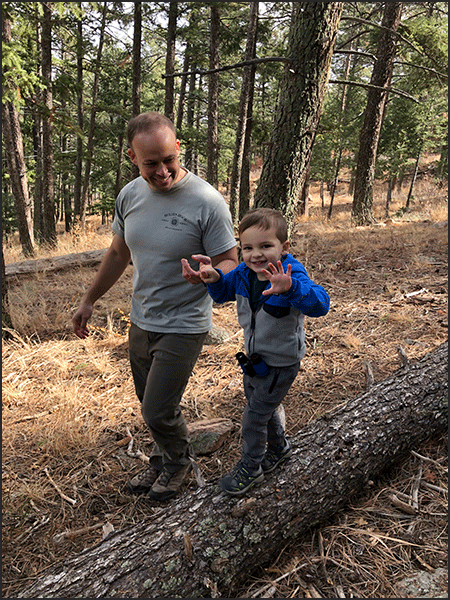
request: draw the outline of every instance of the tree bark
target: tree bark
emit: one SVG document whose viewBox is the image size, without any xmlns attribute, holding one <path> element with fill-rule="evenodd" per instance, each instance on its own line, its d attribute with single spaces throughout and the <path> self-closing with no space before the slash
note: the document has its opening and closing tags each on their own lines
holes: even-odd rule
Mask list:
<svg viewBox="0 0 450 600">
<path fill-rule="evenodd" d="M 173 73 L 175 69 L 175 54 L 176 40 L 177 26 L 178 6 L 178 2 L 169 2 L 169 17 L 167 31 L 167 37 L 166 64 L 166 73 Z M 173 122 L 175 121 L 174 112 L 174 77 L 165 78 L 165 105 L 164 114 Z"/>
<path fill-rule="evenodd" d="M 218 169 L 219 155 L 218 132 L 218 105 L 219 83 L 219 77 L 217 73 L 209 74 L 208 95 L 208 140 L 207 144 L 208 150 L 207 170 L 206 179 L 212 186 L 217 188 L 218 184 Z M 219 64 L 220 17 L 220 10 L 216 4 L 211 3 L 210 8 L 210 57 L 209 61 L 210 69 L 218 68 Z"/>
<path fill-rule="evenodd" d="M 42 234 L 43 242 L 51 247 L 55 247 L 57 243 L 55 215 L 54 186 L 53 157 L 52 129 L 53 113 L 52 76 L 52 3 L 48 2 L 42 2 L 43 13 L 42 20 L 42 75 L 45 85 L 43 92 L 43 102 L 45 110 L 42 127 L 43 151 L 43 176 L 42 180 L 43 204 L 43 229 Z"/>
<path fill-rule="evenodd" d="M 18 111 L 16 107 L 10 99 L 5 99 L 2 104 L 3 134 L 7 167 L 11 182 L 11 188 L 13 193 L 19 236 L 24 256 L 29 257 L 33 256 L 35 250 L 32 219 L 23 144 L 23 140 Z M 11 43 L 11 22 L 7 19 L 2 19 L 2 40 L 6 43 Z M 6 95 L 3 88 L 4 99 Z M 4 71 L 8 70 L 5 66 Z"/>
<path fill-rule="evenodd" d="M 76 94 L 77 116 L 77 125 L 79 129 L 79 134 L 77 135 L 76 146 L 75 176 L 74 189 L 74 221 L 80 220 L 81 216 L 82 183 L 83 149 L 83 139 L 82 139 L 84 120 L 83 105 L 83 48 L 83 33 L 82 20 L 80 16 L 77 22 L 76 45 L 76 79 L 77 83 Z M 82 3 L 78 2 L 78 7 L 81 15 L 82 9 Z"/>
<path fill-rule="evenodd" d="M 94 148 L 94 137 L 96 120 L 98 91 L 100 74 L 102 53 L 104 41 L 106 22 L 108 7 L 108 3 L 104 1 L 103 8 L 101 26 L 99 36 L 99 42 L 95 64 L 94 79 L 92 93 L 92 104 L 90 114 L 90 119 L 86 154 L 85 169 L 81 201 L 80 220 L 83 227 L 85 226 L 91 170 Z"/>
<path fill-rule="evenodd" d="M 5 266 L 3 250 L 3 245 L 2 248 L 2 338 L 9 339 L 9 332 L 7 332 L 5 328 L 12 329 L 13 327 L 12 321 L 9 310 L 8 291 L 8 286 L 6 281 Z"/>
<path fill-rule="evenodd" d="M 95 266 L 101 262 L 107 250 L 107 249 L 94 250 L 78 253 L 73 253 L 65 255 L 48 258 L 23 261 L 11 263 L 5 266 L 5 279 L 16 278 L 21 278 L 33 275 L 40 272 L 55 272 L 82 266 L 86 267 L 91 266 Z"/>
<path fill-rule="evenodd" d="M 343 6 L 343 2 L 292 2 L 292 17 L 290 26 L 287 56 L 291 63 L 286 68 L 281 87 L 279 104 L 275 112 L 275 121 L 268 154 L 263 166 L 260 182 L 255 195 L 255 206 L 267 206 L 275 208 L 284 213 L 291 226 L 299 197 L 305 181 L 307 170 L 311 157 L 313 143 L 322 108 L 338 27 Z"/>
<path fill-rule="evenodd" d="M 370 88 L 368 92 L 367 103 L 359 139 L 359 147 L 352 208 L 352 222 L 356 225 L 367 225 L 374 222 L 373 209 L 373 187 L 377 152 L 379 140 L 389 88 L 393 70 L 397 38 L 396 34 L 400 21 L 403 3 L 399 2 L 386 2 L 382 23 L 384 28 L 381 33 L 377 48 L 377 58 L 373 71 L 370 84 L 381 88 L 386 88 L 386 92 L 380 89 Z"/>
<path fill-rule="evenodd" d="M 239 209 L 239 199 L 240 185 L 242 174 L 244 151 L 248 121 L 249 100 L 252 97 L 251 88 L 254 84 L 254 78 L 253 74 L 254 66 L 245 66 L 243 71 L 239 107 L 239 112 L 235 142 L 235 148 L 233 158 L 230 180 L 230 194 L 229 207 L 234 222 L 237 222 L 241 212 Z M 258 16 L 259 2 L 251 2 L 245 56 L 245 60 L 251 60 L 255 58 L 258 21 Z"/>
<path fill-rule="evenodd" d="M 99 544 L 40 573 L 37 581 L 21 591 L 17 598 L 34 597 L 96 598 L 229 597 L 247 579 L 252 569 L 274 559 L 283 548 L 345 507 L 350 497 L 361 492 L 368 482 L 396 463 L 425 440 L 447 430 L 447 368 L 448 346 L 446 342 L 414 364 L 406 363 L 392 375 L 335 410 L 312 422 L 291 438 L 293 457 L 279 470 L 271 474 L 245 498 L 239 500 L 228 497 L 212 482 L 192 493 L 182 495 L 141 522 L 115 533 Z"/>
</svg>

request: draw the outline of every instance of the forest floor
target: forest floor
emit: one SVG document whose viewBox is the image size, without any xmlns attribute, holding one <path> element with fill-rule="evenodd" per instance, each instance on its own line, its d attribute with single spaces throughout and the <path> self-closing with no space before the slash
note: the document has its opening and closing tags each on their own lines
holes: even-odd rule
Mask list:
<svg viewBox="0 0 450 600">
<path fill-rule="evenodd" d="M 148 454 L 152 446 L 136 400 L 127 357 L 127 333 L 132 269 L 131 265 L 117 284 L 98 303 L 89 338 L 82 342 L 71 333 L 71 316 L 97 268 L 81 268 L 9 281 L 9 298 L 15 333 L 3 343 L 2 501 L 3 519 L 3 597 L 12 597 L 54 563 L 95 545 L 112 526 L 115 531 L 138 522 L 154 508 L 123 491 L 128 479 L 145 466 L 140 460 L 127 455 L 128 431 L 134 437 L 134 449 Z M 381 190 L 375 208 L 379 223 L 368 227 L 350 227 L 351 199 L 343 192 L 335 198 L 333 218 L 329 221 L 313 186 L 309 220 L 299 219 L 291 238 L 293 254 L 304 264 L 311 278 L 326 288 L 332 301 L 326 317 L 306 320 L 307 352 L 298 377 L 284 402 L 288 437 L 310 422 L 365 390 L 369 365 L 376 383 L 400 368 L 399 346 L 413 362 L 448 340 L 448 263 L 447 192 L 422 179 L 417 183 L 411 212 L 403 213 L 405 193 L 394 196 L 390 219 L 384 219 L 384 197 Z M 446 573 L 448 564 L 447 515 L 447 435 L 443 435 L 416 448 L 402 462 L 374 482 L 340 514 L 284 550 L 272 564 L 258 565 L 237 597 L 318 598 L 409 598 L 401 581 L 419 571 L 428 574 Z M 204 346 L 181 403 L 188 422 L 217 417 L 230 417 L 235 426 L 230 439 L 210 456 L 197 457 L 206 480 L 215 481 L 235 463 L 241 450 L 240 423 L 245 402 L 240 371 L 233 355 L 243 347 L 243 336 L 236 319 L 234 303 L 214 307 L 214 323 L 230 334 L 222 343 Z M 93 217 L 87 232 L 68 242 L 62 233 L 57 255 L 109 246 L 109 231 Z M 21 260 L 14 239 L 3 245 L 6 263 Z M 443 575 L 438 588 L 414 595 L 445 597 L 448 583 Z M 193 477 L 185 484 L 185 494 L 197 486 Z"/>
</svg>

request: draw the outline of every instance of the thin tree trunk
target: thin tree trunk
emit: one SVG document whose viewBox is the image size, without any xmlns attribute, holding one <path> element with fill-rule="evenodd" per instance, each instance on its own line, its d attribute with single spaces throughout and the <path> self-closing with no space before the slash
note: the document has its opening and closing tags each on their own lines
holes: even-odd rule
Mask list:
<svg viewBox="0 0 450 600">
<path fill-rule="evenodd" d="M 34 242 L 33 227 L 26 169 L 21 128 L 17 109 L 11 100 L 5 99 L 2 104 L 3 136 L 5 147 L 6 161 L 10 178 L 15 207 L 20 242 L 24 256 L 29 257 L 34 256 Z M 7 19 L 2 19 L 2 40 L 7 43 L 11 42 L 11 22 Z M 6 99 L 6 90 L 2 90 Z M 9 71 L 5 66 L 4 72 Z"/>
<path fill-rule="evenodd" d="M 44 107 L 45 111 L 43 122 L 43 236 L 43 242 L 52 247 L 56 246 L 57 241 L 56 234 L 54 191 L 53 162 L 52 123 L 53 111 L 52 88 L 52 2 L 43 2 L 42 31 L 42 75 L 45 85 L 43 92 Z"/>
<path fill-rule="evenodd" d="M 6 329 L 12 329 L 13 325 L 9 310 L 8 291 L 8 286 L 6 278 L 5 266 L 3 250 L 3 244 L 2 246 L 2 338 L 9 339 L 10 335 Z"/>
<path fill-rule="evenodd" d="M 235 148 L 233 158 L 230 180 L 230 192 L 229 207 L 234 221 L 237 221 L 241 212 L 245 212 L 239 209 L 239 195 L 243 161 L 244 145 L 248 122 L 248 114 L 250 93 L 251 93 L 250 87 L 255 78 L 252 78 L 252 65 L 244 67 L 243 72 L 240 97 L 238 121 L 235 142 Z M 255 58 L 259 2 L 251 2 L 245 56 L 244 60 L 251 60 Z"/>
<path fill-rule="evenodd" d="M 192 493 L 187 493 L 149 517 L 109 536 L 105 541 L 40 573 L 34 582 L 19 593 L 17 598 L 158 598 L 173 597 L 190 598 L 231 597 L 256 568 L 273 561 L 283 549 L 340 511 L 374 479 L 428 439 L 446 431 L 448 399 L 447 367 L 448 347 L 447 341 L 415 364 L 406 364 L 391 376 L 345 404 L 315 420 L 291 438 L 293 456 L 282 468 L 267 476 L 264 482 L 241 500 L 231 498 L 220 492 L 214 482 Z"/>
<path fill-rule="evenodd" d="M 208 140 L 207 144 L 208 150 L 207 171 L 206 180 L 213 186 L 217 188 L 218 184 L 218 161 L 219 157 L 218 134 L 218 103 L 219 77 L 218 73 L 213 73 L 209 75 L 208 95 Z M 210 8 L 210 50 L 209 69 L 214 69 L 219 67 L 220 16 L 220 11 L 216 4 L 211 3 Z"/>
<path fill-rule="evenodd" d="M 338 129 L 339 133 L 339 145 L 335 168 L 335 173 L 333 181 L 328 214 L 328 219 L 331 218 L 334 199 L 338 182 L 340 168 L 343 150 L 344 140 L 343 124 L 345 121 L 345 114 L 346 102 L 348 86 L 344 84 L 342 89 L 341 110 L 339 117 L 339 125 Z M 346 60 L 346 64 L 344 74 L 344 80 L 348 80 L 351 63 L 351 54 L 349 54 Z M 352 43 L 350 43 L 349 49 L 352 50 Z"/>
<path fill-rule="evenodd" d="M 188 75 L 182 75 L 180 83 L 180 90 L 178 99 L 178 103 L 176 125 L 176 131 L 180 133 L 182 126 L 183 122 L 184 106 L 186 94 L 187 79 Z M 188 41 L 186 45 L 184 59 L 183 67 L 183 71 L 186 72 L 189 70 L 190 60 L 190 42 Z"/>
<path fill-rule="evenodd" d="M 243 153 L 241 174 L 239 192 L 239 219 L 241 219 L 250 208 L 251 196 L 250 180 L 251 168 L 251 135 L 253 123 L 253 109 L 254 87 L 256 72 L 256 67 L 254 64 L 251 68 L 250 76 L 249 93 L 247 115 L 247 122 L 245 130 L 245 135 Z"/>
<path fill-rule="evenodd" d="M 90 120 L 88 136 L 83 187 L 81 203 L 81 222 L 84 228 L 86 218 L 86 214 L 90 182 L 90 176 L 93 153 L 94 145 L 95 122 L 97 109 L 98 84 L 99 80 L 105 28 L 108 3 L 104 1 L 101 26 L 99 37 L 99 43 L 95 65 L 95 70 L 92 94 L 92 103 L 90 115 Z"/>
<path fill-rule="evenodd" d="M 76 53 L 77 57 L 76 61 L 77 69 L 77 123 L 80 133 L 77 137 L 75 171 L 74 196 L 74 222 L 78 221 L 81 217 L 82 180 L 83 152 L 83 128 L 84 124 L 83 113 L 83 38 L 82 19 L 80 18 L 77 23 Z M 81 13 L 83 3 L 79 2 L 78 7 Z"/>
<path fill-rule="evenodd" d="M 189 77 L 189 84 L 187 104 L 186 127 L 188 134 L 188 139 L 184 154 L 184 163 L 186 168 L 194 172 L 194 142 L 193 137 L 194 125 L 195 103 L 196 76 L 193 68 L 193 71 Z"/>
<path fill-rule="evenodd" d="M 167 31 L 167 40 L 166 63 L 166 74 L 172 74 L 175 70 L 175 47 L 176 37 L 178 2 L 169 2 L 169 17 Z M 165 77 L 165 105 L 164 114 L 174 123 L 174 77 Z"/>
<path fill-rule="evenodd" d="M 409 211 L 412 195 L 412 193 L 416 179 L 419 166 L 420 156 L 421 156 L 421 152 L 419 150 L 419 152 L 416 159 L 413 176 L 410 185 L 406 202 L 405 206 L 405 210 Z"/>
<path fill-rule="evenodd" d="M 373 213 L 373 186 L 377 151 L 383 117 L 389 91 L 382 91 L 378 89 L 369 88 L 367 96 L 367 104 L 364 117 L 364 122 L 360 132 L 358 157 L 356 170 L 352 210 L 352 222 L 356 225 L 368 225 L 375 221 Z M 380 34 L 377 50 L 377 58 L 374 66 L 370 83 L 381 88 L 388 88 L 391 80 L 396 49 L 397 31 L 400 22 L 403 4 L 399 2 L 386 2 L 382 22 L 383 29 Z"/>
<path fill-rule="evenodd" d="M 43 220 L 43 141 L 43 128 L 42 109 L 43 99 L 42 90 L 36 85 L 35 92 L 35 105 L 33 111 L 34 122 L 33 129 L 33 139 L 35 162 L 35 180 L 33 198 L 33 230 L 35 242 L 39 244 L 43 242 L 43 231 L 44 227 Z M 37 56 L 42 56 L 41 29 L 39 14 L 39 3 L 35 3 L 36 35 L 36 52 Z M 42 65 L 38 61 L 37 70 L 38 77 L 42 79 Z"/>
<path fill-rule="evenodd" d="M 136 116 L 140 114 L 141 82 L 141 51 L 142 29 L 142 2 L 134 2 L 134 20 L 133 43 L 133 67 L 132 90 L 132 115 Z"/>
<path fill-rule="evenodd" d="M 6 160 L 10 177 L 20 241 L 22 247 L 22 251 L 25 257 L 32 257 L 34 254 L 34 246 L 33 225 L 28 191 L 27 176 L 23 148 L 23 144 L 19 118 L 16 108 L 9 100 L 2 104 L 3 136 L 5 144 L 6 156 Z"/>
<path fill-rule="evenodd" d="M 389 213 L 392 196 L 392 190 L 394 186 L 395 182 L 395 178 L 394 176 L 390 176 L 388 182 L 388 186 L 386 198 L 385 213 L 385 218 L 389 218 Z"/>
</svg>

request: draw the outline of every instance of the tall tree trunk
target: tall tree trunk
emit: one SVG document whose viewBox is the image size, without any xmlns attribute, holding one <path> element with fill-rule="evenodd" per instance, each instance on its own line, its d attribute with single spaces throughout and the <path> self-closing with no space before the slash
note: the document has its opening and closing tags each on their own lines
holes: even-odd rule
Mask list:
<svg viewBox="0 0 450 600">
<path fill-rule="evenodd" d="M 83 129 L 84 125 L 83 108 L 83 39 L 82 18 L 80 17 L 77 22 L 76 51 L 76 58 L 77 102 L 77 124 L 80 132 L 77 137 L 76 150 L 75 174 L 74 195 L 74 221 L 78 221 L 81 217 L 82 179 L 83 153 Z M 78 7 L 81 15 L 82 9 L 82 3 L 78 2 Z"/>
<path fill-rule="evenodd" d="M 61 189 L 62 201 L 62 205 L 64 213 L 65 232 L 70 232 L 72 225 L 72 218 L 73 216 L 69 185 L 66 179 L 65 174 L 62 174 Z M 62 151 L 64 154 L 67 150 L 67 136 L 65 133 L 62 137 Z"/>
<path fill-rule="evenodd" d="M 178 2 L 169 2 L 169 16 L 167 32 L 167 39 L 166 64 L 165 66 L 166 74 L 173 74 L 175 70 L 175 48 L 176 36 L 177 20 Z M 164 114 L 174 123 L 174 77 L 165 77 L 165 105 Z"/>
<path fill-rule="evenodd" d="M 6 277 L 4 257 L 3 248 L 2 244 L 2 338 L 8 339 L 10 336 L 9 332 L 7 332 L 5 328 L 12 329 L 13 325 L 9 310 L 8 291 L 8 286 Z"/>
<path fill-rule="evenodd" d="M 193 137 L 194 125 L 195 103 L 196 76 L 195 73 L 195 65 L 193 65 L 192 71 L 189 77 L 189 83 L 187 105 L 186 124 L 186 128 L 188 132 L 188 138 L 184 154 L 184 163 L 186 168 L 194 172 L 194 142 Z"/>
<path fill-rule="evenodd" d="M 279 103 L 275 113 L 275 120 L 268 154 L 263 166 L 260 183 L 256 191 L 255 202 L 257 206 L 269 206 L 283 211 L 291 227 L 296 210 L 298 199 L 304 184 L 316 129 L 320 118 L 339 23 L 343 6 L 343 2 L 292 2 L 292 16 L 290 25 L 287 56 L 292 62 L 286 68 L 281 86 Z"/>
<path fill-rule="evenodd" d="M 117 162 L 115 183 L 114 190 L 114 196 L 116 199 L 122 187 L 122 169 L 124 157 L 125 131 L 121 128 L 117 141 Z M 126 108 L 128 84 L 126 80 L 124 84 L 125 92 L 123 99 L 123 106 L 124 112 Z"/>
<path fill-rule="evenodd" d="M 4 100 L 2 104 L 3 135 L 6 154 L 6 160 L 11 183 L 11 187 L 14 200 L 20 242 L 24 256 L 31 258 L 34 254 L 34 242 L 33 227 L 29 194 L 21 128 L 17 109 L 11 100 Z M 2 38 L 5 43 L 11 42 L 11 22 L 7 19 L 2 19 Z"/>
<path fill-rule="evenodd" d="M 344 135 L 343 126 L 345 122 L 345 112 L 348 86 L 344 84 L 342 89 L 341 110 L 339 117 L 339 125 L 338 129 L 339 133 L 339 144 L 335 166 L 335 172 L 332 185 L 329 210 L 328 213 L 328 219 L 331 218 L 334 199 L 337 187 L 344 143 Z M 344 74 L 344 80 L 348 80 L 351 63 L 351 54 L 348 54 L 347 56 Z M 350 42 L 350 51 L 352 48 L 352 42 Z"/>
<path fill-rule="evenodd" d="M 202 96 L 200 92 L 203 88 L 203 83 L 202 74 L 200 73 L 199 75 L 197 88 L 198 92 L 195 102 L 194 119 L 195 127 L 195 131 L 200 132 L 201 128 L 202 108 L 202 102 L 203 104 Z M 199 140 L 198 136 L 197 132 L 195 137 L 194 136 L 195 143 L 193 149 L 193 172 L 197 175 L 199 175 L 200 171 L 199 144 Z"/>
<path fill-rule="evenodd" d="M 378 145 L 385 107 L 387 102 L 388 92 L 373 88 L 369 88 L 367 96 L 367 103 L 359 139 L 359 147 L 352 207 L 352 221 L 354 225 L 367 225 L 375 221 L 373 213 L 373 188 L 375 168 Z M 382 28 L 377 48 L 376 60 L 371 77 L 371 84 L 383 88 L 388 88 L 391 80 L 396 49 L 397 37 L 396 33 L 400 22 L 403 4 L 399 2 L 386 2 L 382 22 Z"/>
<path fill-rule="evenodd" d="M 208 96 L 208 139 L 207 146 L 208 150 L 207 171 L 206 180 L 213 186 L 217 188 L 218 184 L 218 161 L 219 157 L 218 136 L 218 105 L 219 77 L 218 73 L 212 73 L 209 75 Z M 216 4 L 210 3 L 210 49 L 209 70 L 219 68 L 220 17 L 220 11 Z"/>
<path fill-rule="evenodd" d="M 141 82 L 141 51 L 142 29 L 142 2 L 139 1 L 134 3 L 134 19 L 133 42 L 133 67 L 132 90 L 132 115 L 136 116 L 140 114 Z"/>
<path fill-rule="evenodd" d="M 236 590 L 247 581 L 256 568 L 273 561 L 283 549 L 340 511 L 374 479 L 428 439 L 445 432 L 447 428 L 448 346 L 447 341 L 415 364 L 406 364 L 391 376 L 338 408 L 312 422 L 291 438 L 293 456 L 280 470 L 268 475 L 263 483 L 242 499 L 231 498 L 219 490 L 216 483 L 209 483 L 203 488 L 180 497 L 146 519 L 112 534 L 103 542 L 38 574 L 35 582 L 19 592 L 17 598 L 172 598 L 235 597 Z"/>
<path fill-rule="evenodd" d="M 87 205 L 90 182 L 90 176 L 94 145 L 95 122 L 97 109 L 98 85 L 101 65 L 101 61 L 104 39 L 108 3 L 104 2 L 99 40 L 99 44 L 96 57 L 94 79 L 92 93 L 92 103 L 90 115 L 90 119 L 88 136 L 85 166 L 85 171 L 82 194 L 80 219 L 83 226 L 85 225 Z"/>
<path fill-rule="evenodd" d="M 186 94 L 187 78 L 188 76 L 184 74 L 181 78 L 180 85 L 180 90 L 178 99 L 178 103 L 176 125 L 176 131 L 180 133 L 182 126 L 183 122 L 184 106 Z M 186 73 L 189 71 L 190 59 L 190 43 L 191 42 L 187 41 L 185 51 L 183 67 L 183 72 Z"/>
<path fill-rule="evenodd" d="M 395 183 L 395 176 L 389 176 L 387 193 L 386 198 L 385 211 L 385 215 L 384 215 L 386 219 L 389 218 L 389 214 L 392 196 L 392 191 L 394 187 Z"/>
<path fill-rule="evenodd" d="M 247 127 L 248 109 L 250 94 L 250 87 L 252 83 L 252 66 L 244 66 L 243 72 L 240 97 L 238 121 L 235 142 L 235 148 L 233 158 L 230 180 L 230 193 L 229 206 L 234 222 L 238 220 L 240 211 L 239 208 L 239 194 L 242 169 L 244 146 Z M 255 58 L 258 20 L 258 16 L 259 2 L 251 2 L 245 56 L 245 60 L 247 61 Z"/>
<path fill-rule="evenodd" d="M 134 18 L 133 41 L 133 48 L 132 67 L 133 71 L 132 82 L 132 116 L 136 116 L 140 114 L 141 108 L 141 51 L 142 29 L 142 2 L 134 2 Z M 131 168 L 133 178 L 137 178 L 140 174 L 138 166 L 132 163 Z"/>
<path fill-rule="evenodd" d="M 13 196 L 20 241 L 22 247 L 22 251 L 25 257 L 33 257 L 35 249 L 34 245 L 33 226 L 28 189 L 26 168 L 24 157 L 22 137 L 18 113 L 16 108 L 9 100 L 2 104 L 3 134 L 6 153 L 6 159 L 8 170 L 11 180 L 11 187 Z"/>
<path fill-rule="evenodd" d="M 239 221 L 250 208 L 251 196 L 250 180 L 251 168 L 251 135 L 253 123 L 253 110 L 254 88 L 256 69 L 256 65 L 252 65 L 250 75 L 249 93 L 247 114 L 242 162 L 242 166 L 239 191 Z"/>
<path fill-rule="evenodd" d="M 405 205 L 405 210 L 409 211 L 412 197 L 412 193 L 415 183 L 419 167 L 419 163 L 421 154 L 421 151 L 419 151 L 415 162 L 414 170 L 409 189 L 406 202 Z"/>
<path fill-rule="evenodd" d="M 56 246 L 57 241 L 56 230 L 54 192 L 53 159 L 52 127 L 53 111 L 52 88 L 52 2 L 43 2 L 42 31 L 42 75 L 45 86 L 43 92 L 44 108 L 45 112 L 43 120 L 43 237 L 43 242 L 52 247 Z"/>
<path fill-rule="evenodd" d="M 43 169 L 43 118 L 42 114 L 43 96 L 42 90 L 36 85 L 35 92 L 35 105 L 33 111 L 34 122 L 33 127 L 33 140 L 35 163 L 35 180 L 33 198 L 33 225 L 34 239 L 39 244 L 43 242 L 43 219 Z M 41 27 L 39 16 L 39 3 L 35 3 L 36 37 L 36 52 L 37 56 L 42 56 Z M 42 78 L 42 65 L 38 61 L 37 70 L 38 77 Z"/>
</svg>

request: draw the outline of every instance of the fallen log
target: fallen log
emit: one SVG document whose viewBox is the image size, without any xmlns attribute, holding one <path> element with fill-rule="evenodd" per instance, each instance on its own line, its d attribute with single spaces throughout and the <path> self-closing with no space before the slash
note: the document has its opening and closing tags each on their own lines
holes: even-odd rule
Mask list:
<svg viewBox="0 0 450 600">
<path fill-rule="evenodd" d="M 78 253 L 73 253 L 65 255 L 41 259 L 30 260 L 12 263 L 5 265 L 5 276 L 8 281 L 13 277 L 19 278 L 32 275 L 41 272 L 55 272 L 77 267 L 81 267 L 94 266 L 100 263 L 107 249 L 95 250 Z"/>
<path fill-rule="evenodd" d="M 22 598 L 98 598 L 233 597 L 233 591 L 246 580 L 255 567 L 272 561 L 289 542 L 294 541 L 344 508 L 350 497 L 361 492 L 367 484 L 426 440 L 447 429 L 447 368 L 448 346 L 447 341 L 413 365 L 405 361 L 394 374 L 340 407 L 309 424 L 291 439 L 294 450 L 292 459 L 273 473 L 247 497 L 238 500 L 227 496 L 212 482 L 194 492 L 187 493 L 163 507 L 140 523 L 113 533 L 94 547 L 52 566 L 15 597 Z"/>
</svg>

